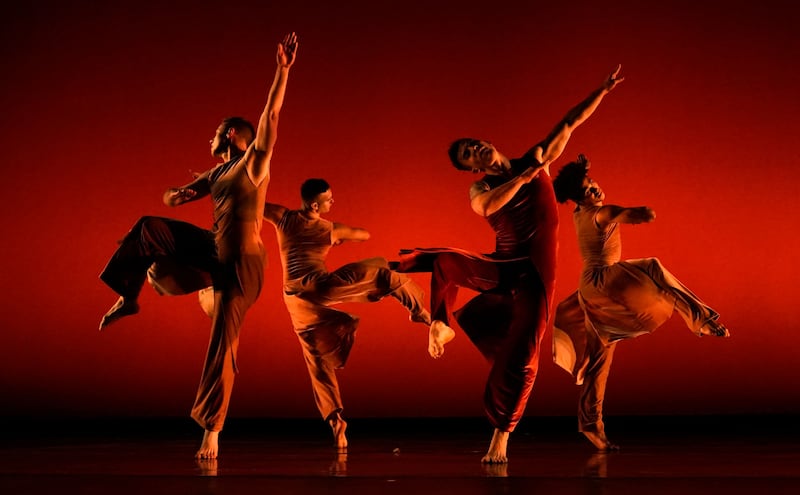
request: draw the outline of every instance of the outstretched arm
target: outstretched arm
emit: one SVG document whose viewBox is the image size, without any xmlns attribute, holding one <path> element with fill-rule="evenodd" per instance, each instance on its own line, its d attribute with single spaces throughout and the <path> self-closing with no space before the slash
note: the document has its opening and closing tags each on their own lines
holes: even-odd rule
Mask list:
<svg viewBox="0 0 800 495">
<path fill-rule="evenodd" d="M 352 227 L 338 223 L 334 223 L 332 233 L 332 245 L 337 245 L 347 241 L 360 242 L 368 240 L 370 238 L 370 234 L 366 229 Z"/>
<path fill-rule="evenodd" d="M 254 142 L 248 149 L 245 155 L 248 174 L 252 182 L 256 185 L 269 178 L 271 157 L 276 140 L 279 115 L 283 102 L 288 79 L 289 70 L 294 62 L 298 44 L 295 32 L 285 36 L 282 42 L 278 44 L 277 56 L 277 68 L 274 80 L 268 96 L 266 105 L 259 119 Z"/>
<path fill-rule="evenodd" d="M 655 218 L 655 211 L 646 206 L 632 207 L 623 207 L 616 205 L 604 205 L 598 210 L 595 220 L 599 228 L 604 228 L 610 224 L 615 223 L 635 224 L 652 222 Z"/>
<path fill-rule="evenodd" d="M 592 115 L 604 97 L 620 83 L 625 79 L 618 76 L 622 65 L 618 65 L 614 71 L 607 77 L 599 88 L 594 91 L 584 100 L 568 111 L 564 117 L 554 128 L 547 137 L 528 152 L 533 154 L 543 165 L 548 165 L 558 158 L 564 150 L 572 132 Z"/>
<path fill-rule="evenodd" d="M 173 207 L 202 198 L 210 193 L 210 186 L 208 180 L 208 172 L 196 176 L 194 181 L 180 187 L 167 189 L 163 195 L 163 202 L 168 206 Z"/>
</svg>

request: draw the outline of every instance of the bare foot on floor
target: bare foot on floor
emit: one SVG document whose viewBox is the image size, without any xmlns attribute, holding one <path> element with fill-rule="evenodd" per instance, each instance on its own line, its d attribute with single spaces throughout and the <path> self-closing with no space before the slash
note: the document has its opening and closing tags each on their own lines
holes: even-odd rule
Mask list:
<svg viewBox="0 0 800 495">
<path fill-rule="evenodd" d="M 139 306 L 136 300 L 127 299 L 123 297 L 119 297 L 117 301 L 102 318 L 99 326 L 99 330 L 103 330 L 107 326 L 123 317 L 135 314 L 139 312 Z"/>
<path fill-rule="evenodd" d="M 596 432 L 584 431 L 583 434 L 598 450 L 603 452 L 619 450 L 619 446 L 612 443 L 607 439 L 604 432 Z"/>
<path fill-rule="evenodd" d="M 203 439 L 201 446 L 195 455 L 195 459 L 217 459 L 219 450 L 218 441 L 219 432 L 215 432 L 206 430 Z"/>
<path fill-rule="evenodd" d="M 345 451 L 349 445 L 345 434 L 347 426 L 347 423 L 339 416 L 329 419 L 329 423 L 333 431 L 334 443 L 335 448 L 340 451 Z"/>
<path fill-rule="evenodd" d="M 481 463 L 498 464 L 508 463 L 507 452 L 507 445 L 509 433 L 495 429 L 489 448 L 485 456 L 481 459 Z"/>
<path fill-rule="evenodd" d="M 699 336 L 729 337 L 730 333 L 728 329 L 723 325 L 717 321 L 713 320 L 709 320 L 701 327 L 699 332 Z"/>
<path fill-rule="evenodd" d="M 436 359 L 441 357 L 444 352 L 444 346 L 455 337 L 455 333 L 453 329 L 440 320 L 434 320 L 431 324 L 429 332 L 429 342 L 428 351 L 431 357 Z"/>
</svg>

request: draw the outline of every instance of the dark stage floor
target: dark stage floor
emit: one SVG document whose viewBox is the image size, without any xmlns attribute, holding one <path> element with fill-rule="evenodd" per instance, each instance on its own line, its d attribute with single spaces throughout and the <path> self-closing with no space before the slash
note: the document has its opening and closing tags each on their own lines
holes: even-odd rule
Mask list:
<svg viewBox="0 0 800 495">
<path fill-rule="evenodd" d="M 320 420 L 231 419 L 221 437 L 220 460 L 199 462 L 192 459 L 202 433 L 189 419 L 158 419 L 75 420 L 58 424 L 48 421 L 6 419 L 10 431 L 0 446 L 0 492 L 4 495 L 38 493 L 123 494 L 321 494 L 515 494 L 713 494 L 800 494 L 800 418 L 790 416 L 704 417 L 646 417 L 606 419 L 609 437 L 623 446 L 619 452 L 599 454 L 575 430 L 574 418 L 526 417 L 510 440 L 508 466 L 487 466 L 479 463 L 492 432 L 484 419 L 350 419 L 348 453 L 338 455 L 329 445 L 329 432 Z"/>
</svg>

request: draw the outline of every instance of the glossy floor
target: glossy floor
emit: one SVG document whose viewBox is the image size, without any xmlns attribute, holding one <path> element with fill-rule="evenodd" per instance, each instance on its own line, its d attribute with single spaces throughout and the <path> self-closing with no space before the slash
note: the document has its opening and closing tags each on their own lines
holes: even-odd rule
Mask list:
<svg viewBox="0 0 800 495">
<path fill-rule="evenodd" d="M 205 493 L 219 495 L 246 493 L 277 494 L 479 494 L 539 493 L 556 494 L 691 494 L 800 493 L 800 429 L 796 417 L 688 417 L 608 418 L 608 435 L 623 446 L 619 452 L 600 454 L 574 430 L 574 419 L 527 417 L 510 439 L 508 465 L 490 466 L 479 463 L 492 431 L 483 419 L 350 419 L 348 453 L 336 453 L 329 445 L 329 434 L 321 422 L 308 420 L 231 420 L 221 438 L 221 453 L 218 461 L 196 461 L 192 458 L 202 432 L 187 420 L 134 420 L 74 421 L 58 424 L 15 420 L 12 434 L 0 447 L 0 494 L 52 493 L 113 494 Z"/>
</svg>

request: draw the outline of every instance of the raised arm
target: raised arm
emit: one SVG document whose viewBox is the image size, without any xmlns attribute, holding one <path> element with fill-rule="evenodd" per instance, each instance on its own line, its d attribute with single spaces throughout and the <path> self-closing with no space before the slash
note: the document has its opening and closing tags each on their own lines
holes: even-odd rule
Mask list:
<svg viewBox="0 0 800 495">
<path fill-rule="evenodd" d="M 253 143 L 246 152 L 245 157 L 248 174 L 252 182 L 256 185 L 260 185 L 262 181 L 268 180 L 270 172 L 270 163 L 273 150 L 277 137 L 279 115 L 283 102 L 290 68 L 294 62 L 298 44 L 295 32 L 285 36 L 282 42 L 278 44 L 277 55 L 277 67 L 275 77 L 267 99 L 267 102 L 258 122 L 255 139 Z"/>
<path fill-rule="evenodd" d="M 654 210 L 646 206 L 630 207 L 623 207 L 616 205 L 604 205 L 598 211 L 595 220 L 599 228 L 604 228 L 613 223 L 636 224 L 652 222 L 656 216 Z"/>
<path fill-rule="evenodd" d="M 208 172 L 196 176 L 195 180 L 183 186 L 175 188 L 170 188 L 165 191 L 162 198 L 165 205 L 172 207 L 202 198 L 210 193 L 210 186 L 208 180 Z"/>
<path fill-rule="evenodd" d="M 568 111 L 564 117 L 554 128 L 547 137 L 528 152 L 539 156 L 542 164 L 547 166 L 555 160 L 562 154 L 573 131 L 592 115 L 604 97 L 620 83 L 625 79 L 618 76 L 622 65 L 618 65 L 614 71 L 605 79 L 600 87 L 592 92 L 587 98 Z"/>
<path fill-rule="evenodd" d="M 479 215 L 486 217 L 492 214 L 501 208 L 512 199 L 523 185 L 528 183 L 536 177 L 543 167 L 537 164 L 530 167 L 520 174 L 507 182 L 499 186 L 492 189 L 485 182 L 481 181 L 474 183 L 471 187 L 469 192 L 470 196 L 470 203 L 473 211 Z"/>
<path fill-rule="evenodd" d="M 366 229 L 352 227 L 339 223 L 334 222 L 332 233 L 332 245 L 337 245 L 347 241 L 358 242 L 366 241 L 370 238 L 370 234 Z"/>
</svg>

